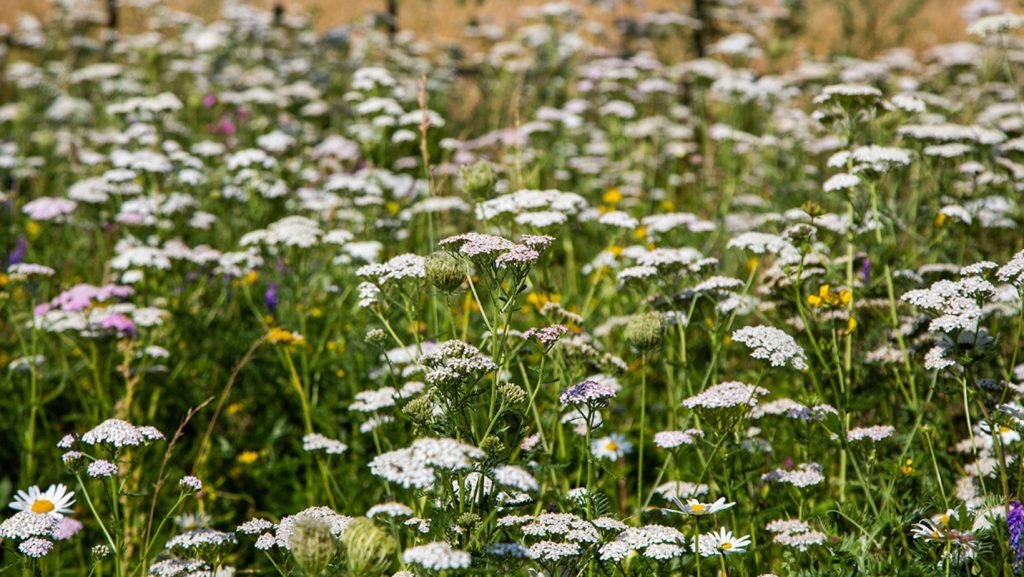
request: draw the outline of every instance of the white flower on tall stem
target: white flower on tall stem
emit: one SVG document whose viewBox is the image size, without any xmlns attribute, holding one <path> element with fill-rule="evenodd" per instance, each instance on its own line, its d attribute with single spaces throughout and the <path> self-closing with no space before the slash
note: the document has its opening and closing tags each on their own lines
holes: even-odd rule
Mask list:
<svg viewBox="0 0 1024 577">
<path fill-rule="evenodd" d="M 74 493 L 62 484 L 50 485 L 44 492 L 37 486 L 30 487 L 27 492 L 19 490 L 10 505 L 12 509 L 40 514 L 47 514 L 59 519 L 72 512 L 71 506 L 75 504 Z"/>
<path fill-rule="evenodd" d="M 713 502 L 709 503 L 702 502 L 696 499 L 690 499 L 685 503 L 680 499 L 673 497 L 671 499 L 678 509 L 664 509 L 664 511 L 678 514 L 698 516 L 711 515 L 730 508 L 734 506 L 735 502 L 729 502 L 723 497 Z"/>
</svg>

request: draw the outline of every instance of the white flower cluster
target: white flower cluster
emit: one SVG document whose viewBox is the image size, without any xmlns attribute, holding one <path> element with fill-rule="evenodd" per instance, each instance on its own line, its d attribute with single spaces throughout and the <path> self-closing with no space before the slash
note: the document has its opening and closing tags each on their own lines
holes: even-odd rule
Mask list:
<svg viewBox="0 0 1024 577">
<path fill-rule="evenodd" d="M 685 536 L 676 529 L 660 525 L 648 525 L 639 527 L 630 527 L 621 532 L 615 539 L 603 545 L 599 550 L 598 555 L 601 560 L 617 562 L 621 561 L 634 552 L 638 552 L 646 557 L 661 561 L 667 560 L 681 556 L 685 551 Z"/>
<path fill-rule="evenodd" d="M 154 441 L 164 439 L 164 435 L 154 427 L 146 426 L 136 426 L 119 419 L 108 419 L 81 436 L 81 441 L 89 445 L 108 445 L 114 448 L 121 448 L 129 446 L 139 446 Z"/>
<path fill-rule="evenodd" d="M 982 304 L 996 294 L 996 288 L 992 283 L 979 276 L 968 276 L 957 280 L 940 280 L 925 289 L 910 290 L 901 297 L 903 301 L 937 314 L 930 324 L 928 329 L 935 332 L 950 333 L 963 331 L 976 330 L 983 313 Z"/>
<path fill-rule="evenodd" d="M 874 442 L 879 442 L 892 436 L 895 431 L 895 427 L 888 425 L 878 425 L 867 427 L 859 427 L 851 429 L 847 432 L 847 438 L 849 442 L 855 442 L 867 440 Z"/>
<path fill-rule="evenodd" d="M 309 452 L 316 452 L 321 451 L 329 455 L 338 455 L 343 453 L 349 448 L 346 444 L 338 440 L 330 438 L 318 433 L 311 433 L 303 436 L 302 440 L 303 444 L 303 450 Z"/>
<path fill-rule="evenodd" d="M 359 268 L 356 272 L 357 276 L 371 279 L 378 284 L 403 281 L 407 279 L 423 279 L 426 275 L 424 266 L 425 258 L 414 254 L 403 254 L 392 258 L 384 263 L 369 264 Z"/>
<path fill-rule="evenodd" d="M 35 537 L 42 537 L 53 538 L 54 533 L 57 529 L 60 520 L 57 516 L 26 511 L 20 511 L 0 524 L 0 538 L 16 540 L 24 540 Z"/>
<path fill-rule="evenodd" d="M 488 221 L 503 215 L 513 215 L 516 223 L 541 228 L 563 224 L 572 216 L 587 208 L 587 201 L 579 194 L 552 190 L 521 190 L 484 201 L 476 206 L 477 220 Z"/>
<path fill-rule="evenodd" d="M 1001 35 L 1014 31 L 1020 28 L 1024 27 L 1024 18 L 1020 15 L 1012 13 L 1002 13 L 987 16 L 980 18 L 967 27 L 967 32 L 972 35 L 984 38 Z"/>
<path fill-rule="evenodd" d="M 371 507 L 366 511 L 365 516 L 371 519 L 380 516 L 391 518 L 409 517 L 413 514 L 412 508 L 400 503 L 395 502 L 379 503 Z"/>
<path fill-rule="evenodd" d="M 673 430 L 671 431 L 662 431 L 655 434 L 654 439 L 655 445 L 661 448 L 668 449 L 674 448 L 685 445 L 691 445 L 698 439 L 703 438 L 704 432 L 699 429 L 692 428 L 684 431 Z"/>
<path fill-rule="evenodd" d="M 464 569 L 470 566 L 472 559 L 469 553 L 456 549 L 444 542 L 433 542 L 423 545 L 417 546 L 407 549 L 403 552 L 402 559 L 405 563 L 418 566 L 431 571 L 446 571 Z"/>
<path fill-rule="evenodd" d="M 308 508 L 295 514 L 282 518 L 273 534 L 264 533 L 260 538 L 268 548 L 272 546 L 290 550 L 292 536 L 294 532 L 294 527 L 297 522 L 307 519 L 314 519 L 326 522 L 333 536 L 339 538 L 351 522 L 352 518 L 338 513 L 329 507 L 318 506 Z M 256 529 L 256 524 L 246 529 Z M 257 549 L 262 544 L 257 540 Z"/>
<path fill-rule="evenodd" d="M 498 368 L 491 358 L 481 353 L 476 347 L 459 340 L 450 340 L 443 343 L 435 349 L 422 355 L 419 360 L 419 364 L 425 368 L 425 380 L 428 385 L 444 388 L 459 387 L 468 384 L 472 384 L 472 380 Z"/>
<path fill-rule="evenodd" d="M 548 236 L 534 235 L 523 236 L 518 244 L 500 236 L 471 232 L 442 239 L 438 244 L 443 248 L 454 251 L 478 263 L 493 264 L 500 268 L 506 268 L 510 266 L 525 266 L 532 265 L 540 258 L 540 254 L 554 239 Z"/>
<path fill-rule="evenodd" d="M 568 542 L 580 544 L 592 544 L 600 541 L 600 534 L 594 525 L 578 516 L 570 513 L 543 513 L 536 516 L 523 515 L 519 516 L 506 516 L 498 520 L 498 525 L 504 527 L 513 527 L 518 526 L 524 535 L 537 538 L 550 537 L 558 537 Z"/>
<path fill-rule="evenodd" d="M 309 248 L 318 244 L 322 233 L 317 222 L 307 217 L 296 215 L 291 215 L 271 224 L 265 229 L 255 230 L 245 234 L 240 240 L 240 245 L 244 247 L 261 244 L 271 247 L 283 246 L 288 247 Z"/>
<path fill-rule="evenodd" d="M 236 532 L 248 535 L 258 535 L 274 528 L 274 524 L 267 520 L 260 518 L 253 518 L 236 527 Z"/>
<path fill-rule="evenodd" d="M 825 480 L 821 465 L 814 463 L 804 463 L 798 465 L 793 469 L 779 469 L 762 475 L 762 480 L 767 481 L 789 484 L 799 488 L 804 488 L 820 484 Z"/>
<path fill-rule="evenodd" d="M 237 539 L 233 532 L 225 532 L 210 528 L 198 528 L 175 536 L 168 540 L 166 547 L 168 549 L 187 551 L 207 549 L 211 547 L 222 547 L 237 544 Z"/>
<path fill-rule="evenodd" d="M 454 439 L 444 438 L 422 438 L 414 442 L 410 447 L 381 454 L 374 458 L 369 465 L 371 472 L 377 476 L 406 488 L 424 489 L 433 485 L 436 480 L 435 469 L 453 472 L 469 469 L 474 461 L 484 458 L 484 453 L 479 449 Z"/>
<path fill-rule="evenodd" d="M 826 538 L 825 534 L 819 531 L 811 530 L 809 524 L 798 519 L 786 520 L 780 520 L 770 521 L 766 527 L 767 532 L 775 533 L 773 542 L 805 552 L 811 546 L 823 544 Z"/>
<path fill-rule="evenodd" d="M 745 250 L 757 255 L 772 254 L 785 258 L 799 258 L 799 252 L 794 245 L 784 238 L 778 235 L 759 232 L 744 232 L 733 238 L 728 242 L 727 247 Z"/>
<path fill-rule="evenodd" d="M 798 370 L 804 370 L 808 368 L 805 351 L 797 344 L 793 337 L 779 329 L 768 326 L 750 326 L 739 329 L 732 334 L 732 339 L 752 349 L 751 356 L 756 359 L 768 360 L 772 367 L 780 367 L 789 366 Z"/>
<path fill-rule="evenodd" d="M 851 165 L 853 173 L 868 172 L 879 174 L 885 173 L 893 169 L 910 165 L 912 161 L 912 156 L 910 151 L 900 148 L 871 145 L 857 147 L 850 151 L 840 151 L 828 159 L 828 166 L 834 168 L 845 168 Z"/>
<path fill-rule="evenodd" d="M 710 409 L 726 409 L 747 406 L 752 407 L 757 405 L 759 396 L 767 395 L 769 391 L 763 388 L 735 381 L 730 381 L 717 384 L 694 396 L 688 398 L 683 401 L 684 406 L 691 409 L 697 408 Z"/>
<path fill-rule="evenodd" d="M 118 471 L 117 465 L 109 461 L 98 459 L 89 464 L 86 470 L 87 475 L 94 478 L 105 478 L 117 475 Z"/>
</svg>

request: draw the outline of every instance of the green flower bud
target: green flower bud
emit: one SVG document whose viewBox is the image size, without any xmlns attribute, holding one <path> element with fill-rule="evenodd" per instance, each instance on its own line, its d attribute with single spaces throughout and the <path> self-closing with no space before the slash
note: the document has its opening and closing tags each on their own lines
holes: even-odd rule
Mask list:
<svg viewBox="0 0 1024 577">
<path fill-rule="evenodd" d="M 633 315 L 627 323 L 625 331 L 625 339 L 630 345 L 643 352 L 656 348 L 662 342 L 664 327 L 664 316 L 656 311 L 643 314 Z"/>
<path fill-rule="evenodd" d="M 494 435 L 488 435 L 482 439 L 478 447 L 485 452 L 488 457 L 496 457 L 502 455 L 506 451 L 506 447 L 503 441 Z"/>
<path fill-rule="evenodd" d="M 467 512 L 460 515 L 456 520 L 457 525 L 465 529 L 471 529 L 480 522 L 481 518 L 477 513 Z"/>
<path fill-rule="evenodd" d="M 488 161 L 480 161 L 472 165 L 463 167 L 460 172 L 461 188 L 463 191 L 473 197 L 480 197 L 487 196 L 492 189 L 496 179 L 493 166 Z"/>
<path fill-rule="evenodd" d="M 357 518 L 348 525 L 341 537 L 346 553 L 345 561 L 349 574 L 353 577 L 378 577 L 386 573 L 391 567 L 397 554 L 398 544 L 390 533 L 380 527 L 370 519 L 364 518 Z"/>
<path fill-rule="evenodd" d="M 418 424 L 422 425 L 430 422 L 433 416 L 434 411 L 433 404 L 429 397 L 425 395 L 414 399 L 405 405 L 403 412 L 413 421 Z"/>
<path fill-rule="evenodd" d="M 465 277 L 464 269 L 458 258 L 448 252 L 437 252 L 427 257 L 424 264 L 426 278 L 431 285 L 440 290 L 447 293 L 453 292 L 460 287 Z"/>
<path fill-rule="evenodd" d="M 301 569 L 306 577 L 321 577 L 327 574 L 330 564 L 337 556 L 340 550 L 340 544 L 336 537 L 332 534 L 330 526 L 325 520 L 314 518 L 304 518 L 296 521 L 289 542 L 291 553 L 297 564 Z"/>
<path fill-rule="evenodd" d="M 819 217 L 825 214 L 825 210 L 818 202 L 811 200 L 805 202 L 801 205 L 801 209 L 813 218 Z"/>
<path fill-rule="evenodd" d="M 499 386 L 498 392 L 506 401 L 509 405 L 516 406 L 523 404 L 527 398 L 527 392 L 521 387 L 513 383 L 507 382 Z"/>
</svg>

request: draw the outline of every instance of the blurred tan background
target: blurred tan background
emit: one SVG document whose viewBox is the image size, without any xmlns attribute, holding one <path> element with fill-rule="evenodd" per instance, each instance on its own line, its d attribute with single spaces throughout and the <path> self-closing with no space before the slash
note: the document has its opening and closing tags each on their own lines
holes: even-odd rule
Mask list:
<svg viewBox="0 0 1024 577">
<path fill-rule="evenodd" d="M 839 47 L 844 9 L 853 16 L 860 39 L 852 46 L 863 53 L 895 46 L 918 48 L 963 39 L 965 25 L 959 12 L 966 0 L 805 0 L 806 31 L 796 40 L 798 44 L 816 53 L 822 54 Z M 472 17 L 487 23 L 503 24 L 519 21 L 522 7 L 543 5 L 551 0 L 464 0 L 399 0 L 399 26 L 427 39 L 450 39 L 459 37 L 464 26 Z M 359 19 L 371 12 L 384 12 L 386 0 L 281 0 L 287 11 L 311 14 L 320 30 Z M 689 0 L 634 0 L 634 6 L 611 10 L 589 7 L 585 0 L 570 0 L 590 16 L 608 20 L 652 9 L 669 9 L 689 11 Z M 21 10 L 45 18 L 50 0 L 0 0 L 0 21 L 11 22 Z M 209 17 L 218 13 L 220 0 L 169 0 L 172 5 Z M 252 4 L 270 8 L 274 0 L 252 0 Z"/>
</svg>

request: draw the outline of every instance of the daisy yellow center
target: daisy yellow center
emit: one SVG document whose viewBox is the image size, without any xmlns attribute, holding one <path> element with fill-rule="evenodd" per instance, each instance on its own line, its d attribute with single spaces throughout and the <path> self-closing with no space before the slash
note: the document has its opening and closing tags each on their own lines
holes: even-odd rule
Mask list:
<svg viewBox="0 0 1024 577">
<path fill-rule="evenodd" d="M 721 549 L 726 550 L 728 550 L 732 548 L 732 544 L 729 542 L 725 542 L 720 545 Z"/>
<path fill-rule="evenodd" d="M 34 501 L 31 507 L 32 512 L 41 514 L 46 513 L 52 512 L 55 508 L 54 503 L 46 499 L 39 499 Z"/>
<path fill-rule="evenodd" d="M 1011 432 L 1012 429 L 1008 427 L 1004 426 L 1000 426 L 1000 432 L 1005 434 Z"/>
<path fill-rule="evenodd" d="M 606 450 L 610 451 L 614 451 L 618 450 L 619 446 L 616 442 L 610 441 L 612 442 L 608 442 L 605 446 Z"/>
<path fill-rule="evenodd" d="M 691 503 L 690 508 L 693 513 L 702 513 L 705 509 L 706 506 L 704 504 L 696 503 L 697 504 L 692 504 Z"/>
</svg>

